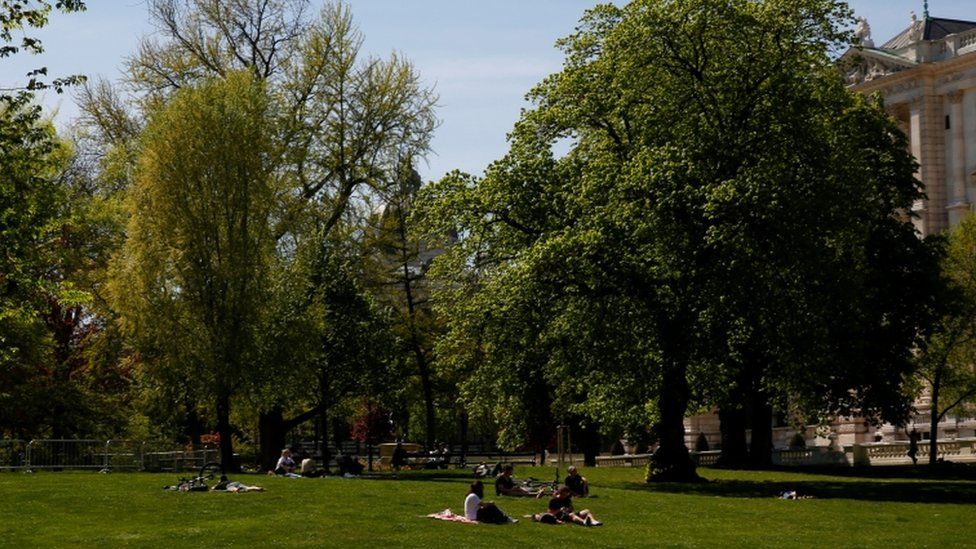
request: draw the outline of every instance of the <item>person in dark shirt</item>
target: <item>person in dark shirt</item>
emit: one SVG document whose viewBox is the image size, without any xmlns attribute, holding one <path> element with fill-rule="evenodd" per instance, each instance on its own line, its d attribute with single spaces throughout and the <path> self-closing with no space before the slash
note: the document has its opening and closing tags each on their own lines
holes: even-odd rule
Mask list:
<svg viewBox="0 0 976 549">
<path fill-rule="evenodd" d="M 568 470 L 568 474 L 564 481 L 565 485 L 569 488 L 572 493 L 573 497 L 585 497 L 589 495 L 588 492 L 589 491 L 587 479 L 580 474 L 575 466 L 569 466 Z"/>
<path fill-rule="evenodd" d="M 577 512 L 575 511 L 572 500 L 572 493 L 567 486 L 561 486 L 554 497 L 550 499 L 547 513 L 533 515 L 533 520 L 546 523 L 559 524 L 570 522 L 586 526 L 601 526 L 602 524 L 588 509 Z"/>
<path fill-rule="evenodd" d="M 403 446 L 401 441 L 397 441 L 396 446 L 392 454 L 391 461 L 391 467 L 395 472 L 399 472 L 407 463 L 407 453 Z"/>
<path fill-rule="evenodd" d="M 510 464 L 505 464 L 502 468 L 501 473 L 496 477 L 495 484 L 496 495 L 500 495 L 516 497 L 539 497 L 543 494 L 543 490 L 535 491 L 526 489 L 520 486 L 516 486 L 512 477 L 513 473 L 513 466 Z"/>
</svg>

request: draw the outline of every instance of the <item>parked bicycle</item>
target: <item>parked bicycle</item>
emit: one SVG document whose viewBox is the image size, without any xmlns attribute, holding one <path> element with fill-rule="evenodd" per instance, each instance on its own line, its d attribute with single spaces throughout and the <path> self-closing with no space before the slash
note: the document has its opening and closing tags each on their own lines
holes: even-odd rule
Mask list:
<svg viewBox="0 0 976 549">
<path fill-rule="evenodd" d="M 178 480 L 176 485 L 163 487 L 167 490 L 174 490 L 183 492 L 194 491 L 209 491 L 223 478 L 224 474 L 223 468 L 221 464 L 217 462 L 208 462 L 202 466 L 197 475 L 189 478 L 181 477 Z"/>
</svg>

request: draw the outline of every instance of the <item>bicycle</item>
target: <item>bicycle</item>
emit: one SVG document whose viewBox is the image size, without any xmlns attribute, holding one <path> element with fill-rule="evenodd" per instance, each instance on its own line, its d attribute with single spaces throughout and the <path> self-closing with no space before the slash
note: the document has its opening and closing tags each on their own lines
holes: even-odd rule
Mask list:
<svg viewBox="0 0 976 549">
<path fill-rule="evenodd" d="M 196 476 L 188 478 L 183 477 L 179 478 L 176 485 L 164 487 L 164 489 L 184 492 L 191 491 L 209 491 L 221 481 L 224 477 L 224 471 L 222 465 L 218 462 L 208 462 L 203 465 Z"/>
<path fill-rule="evenodd" d="M 549 481 L 545 481 L 531 477 L 522 480 L 520 484 L 523 489 L 534 492 L 542 490 L 544 494 L 547 493 L 553 495 L 558 491 L 560 484 L 558 477 L 558 470 L 557 468 L 555 480 Z"/>
</svg>

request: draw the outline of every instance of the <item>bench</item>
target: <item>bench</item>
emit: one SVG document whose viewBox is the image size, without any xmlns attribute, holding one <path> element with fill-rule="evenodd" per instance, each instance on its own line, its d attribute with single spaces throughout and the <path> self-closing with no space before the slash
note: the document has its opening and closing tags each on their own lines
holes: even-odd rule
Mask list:
<svg viewBox="0 0 976 549">
<path fill-rule="evenodd" d="M 651 462 L 650 461 L 652 454 L 623 454 L 625 455 L 602 456 L 596 457 L 596 465 L 602 467 L 625 467 L 644 466 Z"/>
</svg>

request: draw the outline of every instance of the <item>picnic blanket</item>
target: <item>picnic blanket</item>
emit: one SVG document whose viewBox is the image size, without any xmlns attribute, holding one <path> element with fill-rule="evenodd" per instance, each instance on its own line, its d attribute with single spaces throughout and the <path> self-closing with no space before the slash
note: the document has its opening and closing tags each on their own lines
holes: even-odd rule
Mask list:
<svg viewBox="0 0 976 549">
<path fill-rule="evenodd" d="M 463 514 L 461 515 L 456 514 L 449 509 L 444 510 L 439 512 L 426 515 L 429 518 L 440 520 L 470 524 L 479 524 L 478 521 L 467 519 Z"/>
</svg>

